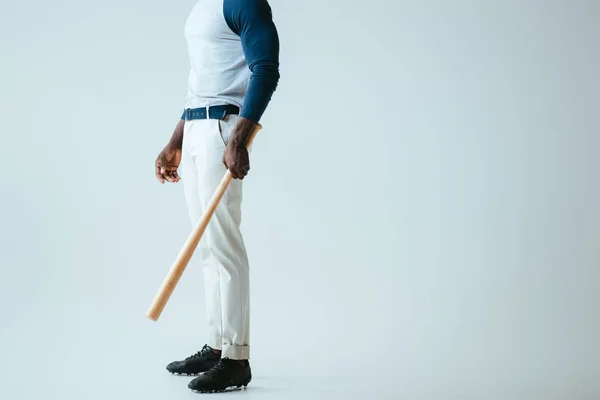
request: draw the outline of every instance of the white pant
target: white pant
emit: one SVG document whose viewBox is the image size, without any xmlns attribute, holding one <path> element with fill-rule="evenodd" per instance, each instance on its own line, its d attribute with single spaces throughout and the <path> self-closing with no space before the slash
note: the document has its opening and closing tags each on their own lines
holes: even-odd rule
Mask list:
<svg viewBox="0 0 600 400">
<path fill-rule="evenodd" d="M 196 257 L 200 256 L 204 269 L 204 274 L 209 333 L 207 344 L 212 348 L 222 350 L 222 357 L 228 357 L 232 359 L 249 359 L 249 264 L 240 228 L 241 219 L 242 181 L 233 179 L 207 227 L 196 253 Z M 239 117 L 235 115 L 229 115 L 223 120 L 200 120 L 186 121 L 185 125 L 180 170 L 192 225 L 196 225 L 220 182 L 226 172 L 222 159 L 226 146 Z"/>
</svg>

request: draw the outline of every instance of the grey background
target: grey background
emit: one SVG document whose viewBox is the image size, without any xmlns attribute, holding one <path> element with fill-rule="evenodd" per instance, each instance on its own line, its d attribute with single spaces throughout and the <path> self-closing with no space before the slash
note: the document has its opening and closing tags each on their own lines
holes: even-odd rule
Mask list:
<svg viewBox="0 0 600 400">
<path fill-rule="evenodd" d="M 243 225 L 252 266 L 252 362 L 256 384 L 246 392 L 231 395 L 252 398 L 299 398 L 566 399 L 600 399 L 600 279 L 599 100 L 600 1 L 382 1 L 271 0 L 282 44 L 280 86 L 262 122 L 264 127 L 256 141 L 245 192 Z M 122 399 L 197 398 L 185 388 L 187 381 L 166 375 L 164 364 L 197 351 L 204 342 L 205 316 L 201 270 L 190 265 L 158 325 L 143 316 L 190 229 L 181 185 L 158 185 L 153 174 L 153 161 L 167 141 L 184 105 L 188 64 L 182 26 L 194 1 L 2 1 L 0 5 L 0 397 L 7 399 Z"/>
</svg>

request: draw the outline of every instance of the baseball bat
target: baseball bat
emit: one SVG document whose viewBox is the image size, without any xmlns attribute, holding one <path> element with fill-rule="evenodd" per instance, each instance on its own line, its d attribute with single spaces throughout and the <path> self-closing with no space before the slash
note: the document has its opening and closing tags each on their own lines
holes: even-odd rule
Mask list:
<svg viewBox="0 0 600 400">
<path fill-rule="evenodd" d="M 177 284 L 189 262 L 206 229 L 207 226 L 232 179 L 231 171 L 227 170 L 221 182 L 212 197 L 201 218 L 189 236 L 183 247 L 174 262 L 146 314 L 147 317 L 153 321 L 157 321 L 165 307 Z M 246 148 L 250 147 L 256 135 L 262 126 L 258 123 L 255 128 L 247 139 Z"/>
</svg>

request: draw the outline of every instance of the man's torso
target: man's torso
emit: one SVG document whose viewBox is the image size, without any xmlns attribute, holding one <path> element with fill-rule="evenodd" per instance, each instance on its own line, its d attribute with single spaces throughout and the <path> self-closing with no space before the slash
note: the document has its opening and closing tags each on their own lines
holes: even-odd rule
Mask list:
<svg viewBox="0 0 600 400">
<path fill-rule="evenodd" d="M 240 37 L 232 31 L 227 22 L 225 14 L 228 0 L 199 0 L 188 17 L 185 28 L 185 35 L 187 41 L 191 68 L 189 78 L 186 108 L 196 108 L 211 105 L 232 104 L 241 108 L 248 84 L 250 73 L 243 51 Z"/>
</svg>

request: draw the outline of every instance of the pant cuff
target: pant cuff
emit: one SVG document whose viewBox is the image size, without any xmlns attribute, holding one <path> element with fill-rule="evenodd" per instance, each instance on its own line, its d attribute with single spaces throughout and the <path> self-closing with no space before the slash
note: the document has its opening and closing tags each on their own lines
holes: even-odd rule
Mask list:
<svg viewBox="0 0 600 400">
<path fill-rule="evenodd" d="M 220 337 L 216 337 L 214 338 L 210 338 L 207 343 L 208 346 L 215 350 L 221 350 L 222 344 Z"/>
<path fill-rule="evenodd" d="M 221 357 L 225 359 L 225 357 L 236 360 L 245 360 L 249 359 L 250 346 L 235 345 L 227 344 L 222 344 L 222 352 Z"/>
</svg>

